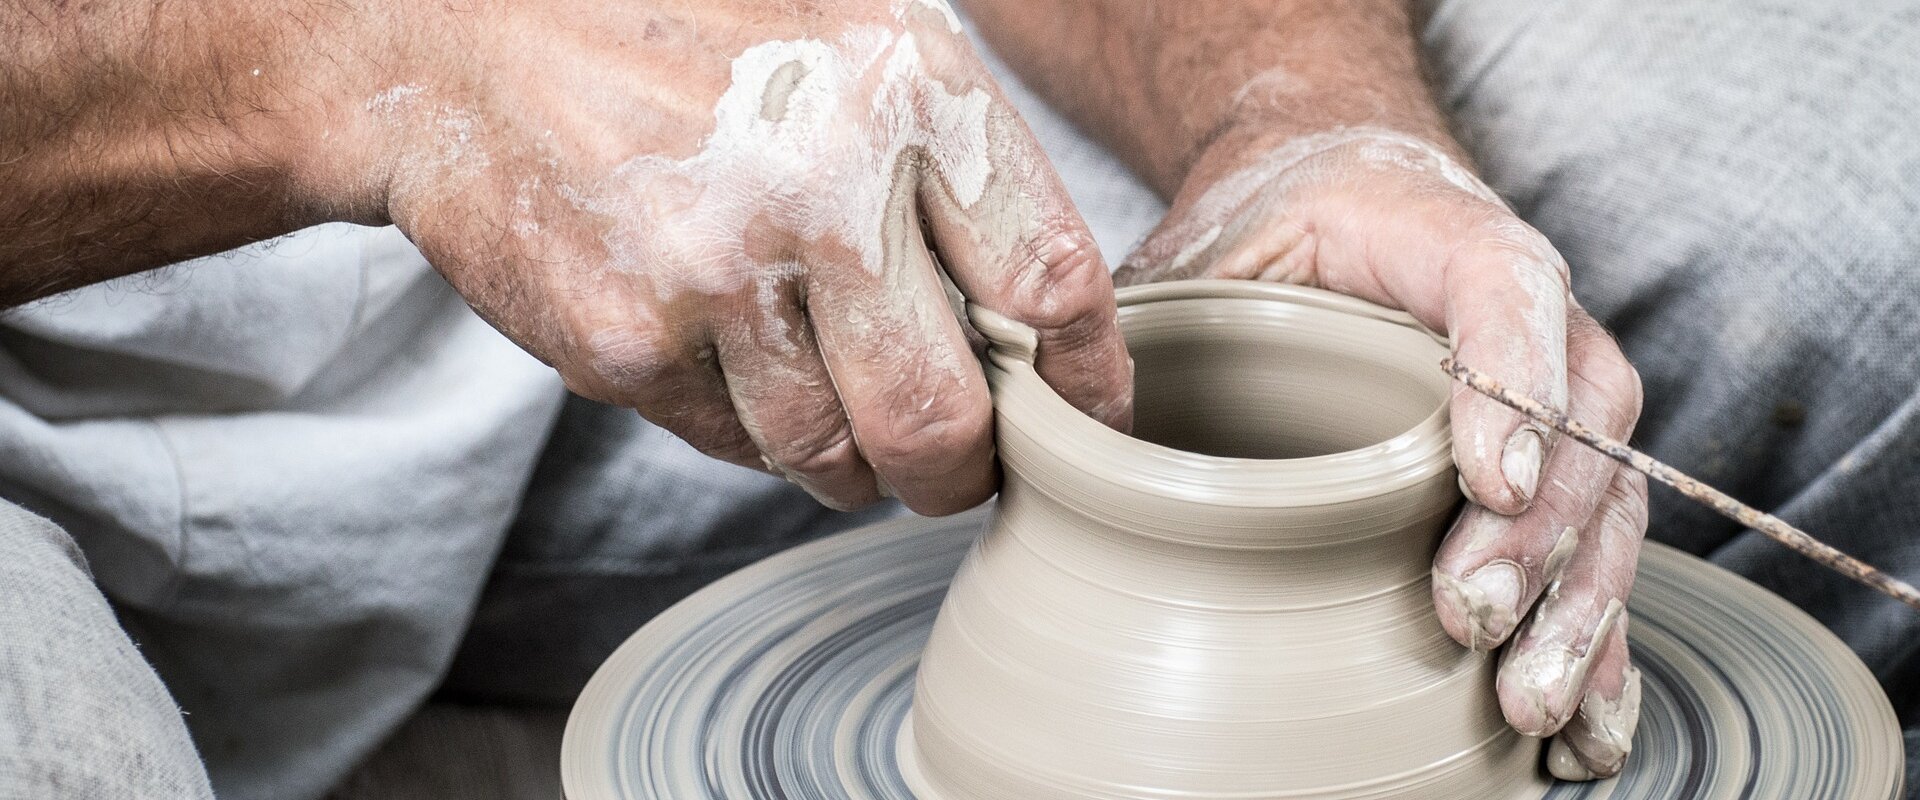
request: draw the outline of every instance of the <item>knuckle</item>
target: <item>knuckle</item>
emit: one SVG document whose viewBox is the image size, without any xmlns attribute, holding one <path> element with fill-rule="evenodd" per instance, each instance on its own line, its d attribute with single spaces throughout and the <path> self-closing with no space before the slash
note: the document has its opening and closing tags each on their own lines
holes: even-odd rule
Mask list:
<svg viewBox="0 0 1920 800">
<path fill-rule="evenodd" d="M 1644 388 L 1640 374 L 1625 357 L 1608 333 L 1591 324 L 1581 328 L 1583 341 L 1574 344 L 1592 355 L 1583 359 L 1578 370 L 1578 378 L 1601 404 L 1600 414 L 1609 427 L 1611 436 L 1624 437 L 1632 432 L 1644 406 Z"/>
<path fill-rule="evenodd" d="M 1558 533 L 1568 526 L 1580 527 L 1586 523 L 1595 511 L 1594 497 L 1602 491 L 1596 481 L 1585 488 L 1583 504 L 1581 491 L 1542 492 L 1530 510 L 1541 521 L 1536 528 L 1531 526 L 1532 538 L 1525 544 L 1533 549 L 1548 551 L 1557 540 Z"/>
<path fill-rule="evenodd" d="M 1607 409 L 1602 413 L 1612 429 L 1611 433 L 1616 438 L 1624 438 L 1630 435 L 1635 428 L 1643 406 L 1643 392 L 1637 371 L 1623 364 L 1610 369 L 1612 375 L 1603 379 L 1596 388 Z"/>
<path fill-rule="evenodd" d="M 568 380 L 569 386 L 588 385 L 597 389 L 589 398 L 635 409 L 646 419 L 676 436 L 706 455 L 736 463 L 758 463 L 758 449 L 745 431 L 723 389 L 710 350 L 694 352 L 662 328 L 643 319 L 603 325 L 580 338 L 581 363 L 587 377 Z"/>
<path fill-rule="evenodd" d="M 1638 370 L 1625 361 L 1624 356 L 1620 361 L 1623 374 L 1618 384 L 1622 392 L 1622 405 L 1633 420 L 1637 421 L 1644 410 L 1645 393 L 1643 380 Z"/>
<path fill-rule="evenodd" d="M 1622 468 L 1607 490 L 1601 504 L 1601 523 L 1603 527 L 1630 535 L 1636 538 L 1644 534 L 1648 524 L 1649 515 L 1646 478 L 1635 470 Z"/>
<path fill-rule="evenodd" d="M 643 322 L 622 322 L 591 328 L 580 337 L 583 367 L 615 391 L 624 395 L 635 394 L 685 368 L 671 353 L 666 336 L 656 326 Z"/>
<path fill-rule="evenodd" d="M 1628 468 L 1622 468 L 1613 488 L 1621 497 L 1635 504 L 1644 511 L 1648 500 L 1648 478 L 1642 473 L 1636 470 Z"/>
<path fill-rule="evenodd" d="M 1039 330 L 1055 333 L 1069 333 L 1098 324 L 1108 315 L 1105 310 L 1113 305 L 1106 301 L 1111 292 L 1111 278 L 1091 234 L 1080 225 L 1055 224 L 1046 226 L 1023 241 L 1018 255 L 1022 263 L 1010 270 L 1001 294 L 1010 306 L 1005 313 Z"/>
<path fill-rule="evenodd" d="M 966 393 L 953 386 L 951 391 L 940 391 L 923 401 L 893 404 L 882 432 L 861 441 L 861 448 L 869 460 L 877 464 L 901 465 L 932 461 L 943 461 L 984 443 L 991 434 L 991 408 L 975 401 L 974 393 Z"/>
<path fill-rule="evenodd" d="M 782 469 L 805 475 L 822 475 L 844 469 L 858 458 L 858 450 L 851 430 L 842 418 L 806 427 L 806 434 L 767 443 L 767 457 Z"/>
<path fill-rule="evenodd" d="M 1499 254 L 1522 263 L 1549 269 L 1563 287 L 1570 285 L 1570 270 L 1564 258 L 1548 238 L 1533 227 L 1504 209 L 1499 209 L 1480 223 L 1480 245 L 1490 253 Z"/>
<path fill-rule="evenodd" d="M 1598 522 L 1603 534 L 1628 538 L 1638 538 L 1644 529 L 1645 514 L 1629 504 L 1622 503 L 1611 499 L 1602 505 Z"/>
</svg>

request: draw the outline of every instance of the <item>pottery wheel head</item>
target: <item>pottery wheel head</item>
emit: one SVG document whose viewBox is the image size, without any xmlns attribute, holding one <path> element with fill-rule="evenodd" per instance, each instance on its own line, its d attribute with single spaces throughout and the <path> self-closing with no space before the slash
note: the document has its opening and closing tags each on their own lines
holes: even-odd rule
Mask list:
<svg viewBox="0 0 1920 800">
<path fill-rule="evenodd" d="M 574 706 L 563 744 L 561 772 L 568 800 L 916 800 L 895 759 L 895 747 L 911 700 L 917 663 L 948 582 L 984 527 L 984 511 L 954 517 L 893 521 L 801 546 L 723 579 L 666 612 L 631 637 L 598 671 Z M 1629 634 L 1643 679 L 1642 717 L 1632 757 L 1621 777 L 1597 783 L 1551 785 L 1543 795 L 1554 800 L 1802 800 L 1808 798 L 1899 799 L 1904 758 L 1892 708 L 1870 673 L 1835 637 L 1792 605 L 1722 570 L 1666 547 L 1647 545 L 1630 608 L 1636 621 Z"/>
<path fill-rule="evenodd" d="M 1598 784 L 1553 784 L 1540 768 L 1540 744 L 1506 728 L 1492 694 L 1492 660 L 1452 643 L 1432 615 L 1427 561 L 1458 501 L 1445 416 L 1444 342 L 1396 312 L 1317 290 L 1244 282 L 1194 281 L 1123 289 L 1121 322 L 1136 360 L 1137 438 L 1119 434 L 1074 411 L 1036 376 L 1031 335 L 984 311 L 974 321 L 988 337 L 1004 485 L 994 509 L 941 520 L 904 520 L 833 537 L 768 559 L 697 593 L 636 633 L 600 670 L 577 703 L 562 750 L 569 799 L 697 798 L 987 800 L 1237 798 L 1896 798 L 1903 761 L 1895 718 L 1870 675 L 1834 637 L 1785 602 L 1692 558 L 1650 544 L 1643 557 L 1629 634 L 1643 678 L 1642 720 L 1626 773 Z"/>
</svg>

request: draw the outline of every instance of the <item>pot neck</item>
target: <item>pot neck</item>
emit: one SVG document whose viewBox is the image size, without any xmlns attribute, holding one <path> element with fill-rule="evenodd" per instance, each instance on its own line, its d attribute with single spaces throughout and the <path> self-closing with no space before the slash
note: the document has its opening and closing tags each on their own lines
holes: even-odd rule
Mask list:
<svg viewBox="0 0 1920 800">
<path fill-rule="evenodd" d="M 1289 550 L 1346 544 L 1430 526 L 1457 502 L 1444 407 L 1444 377 L 1432 370 L 1439 385 L 1432 413 L 1399 435 L 1360 448 L 1298 458 L 1252 459 L 1189 452 L 1142 440 L 1111 429 L 1074 409 L 1042 380 L 1037 372 L 1038 338 L 1032 329 L 983 307 L 968 306 L 970 321 L 990 343 L 986 367 L 996 409 L 997 437 L 1007 488 L 1002 502 L 1044 503 L 1055 517 L 1079 522 L 1076 527 L 1118 538 L 1144 537 L 1164 545 L 1237 550 Z M 1355 300 L 1308 289 L 1237 281 L 1192 281 L 1121 290 L 1122 325 L 1131 340 L 1162 321 L 1190 318 L 1194 309 L 1161 305 L 1203 299 L 1222 309 L 1256 314 L 1278 307 L 1308 316 L 1288 323 L 1316 331 L 1338 322 L 1418 330 L 1431 347 L 1432 337 L 1404 316 Z M 1238 325 L 1231 313 L 1210 324 Z M 1442 346 L 1432 354 L 1435 364 L 1444 351 Z"/>
</svg>

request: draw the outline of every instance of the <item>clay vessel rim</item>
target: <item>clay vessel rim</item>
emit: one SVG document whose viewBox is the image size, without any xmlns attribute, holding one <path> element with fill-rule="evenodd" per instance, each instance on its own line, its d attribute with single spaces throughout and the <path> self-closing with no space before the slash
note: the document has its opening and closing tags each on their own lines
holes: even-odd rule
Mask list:
<svg viewBox="0 0 1920 800">
<path fill-rule="evenodd" d="M 969 305 L 970 321 L 989 340 L 989 377 L 993 379 L 998 422 L 1051 447 L 1003 448 L 1002 458 L 1018 462 L 1026 474 L 1053 474 L 1077 483 L 1092 481 L 1189 504 L 1277 508 L 1311 506 L 1345 502 L 1409 486 L 1452 468 L 1446 389 L 1432 412 L 1397 435 L 1357 448 L 1303 457 L 1262 459 L 1213 455 L 1174 448 L 1112 430 L 1072 406 L 1040 378 L 1034 366 L 1038 338 L 1031 329 L 985 308 Z M 1253 300 L 1287 304 L 1312 313 L 1375 321 L 1410 329 L 1435 342 L 1434 380 L 1444 386 L 1438 364 L 1446 342 L 1406 314 L 1332 292 L 1283 284 L 1238 280 L 1187 280 L 1120 288 L 1116 294 L 1122 311 L 1156 303 L 1189 300 Z"/>
</svg>

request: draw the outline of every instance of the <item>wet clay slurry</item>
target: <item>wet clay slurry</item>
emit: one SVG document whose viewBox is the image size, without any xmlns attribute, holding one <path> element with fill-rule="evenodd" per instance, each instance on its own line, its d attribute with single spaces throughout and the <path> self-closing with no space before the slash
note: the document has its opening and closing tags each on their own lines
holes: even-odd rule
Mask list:
<svg viewBox="0 0 1920 800">
<path fill-rule="evenodd" d="M 924 800 L 997 800 L 1001 798 L 1538 798 L 1546 791 L 1538 741 L 1516 735 L 1503 723 L 1493 692 L 1493 661 L 1451 642 L 1434 617 L 1428 578 L 1431 555 L 1459 499 L 1445 414 L 1449 383 L 1435 367 L 1447 348 L 1405 316 L 1328 292 L 1251 282 L 1185 281 L 1123 290 L 1121 323 L 1136 361 L 1136 439 L 1107 429 L 1062 402 L 1037 376 L 1032 333 L 986 310 L 972 309 L 975 325 L 987 336 L 1004 482 L 996 515 L 957 575 L 932 631 L 898 753 L 908 785 Z"/>
</svg>

